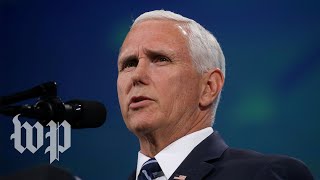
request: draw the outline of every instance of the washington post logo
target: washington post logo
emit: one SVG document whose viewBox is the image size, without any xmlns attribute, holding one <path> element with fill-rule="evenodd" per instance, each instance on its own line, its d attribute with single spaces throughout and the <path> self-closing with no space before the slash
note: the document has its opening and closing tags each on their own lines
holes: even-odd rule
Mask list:
<svg viewBox="0 0 320 180">
<path fill-rule="evenodd" d="M 14 133 L 10 136 L 10 140 L 14 140 L 14 148 L 22 154 L 27 148 L 33 154 L 43 146 L 44 138 L 43 140 L 44 132 L 44 127 L 37 121 L 32 127 L 27 121 L 22 125 L 18 118 L 20 113 L 13 118 L 14 129 Z M 59 160 L 59 156 L 61 152 L 61 154 L 71 147 L 71 128 L 70 124 L 66 121 L 64 121 L 60 124 L 53 121 L 51 121 L 45 126 L 49 126 L 49 132 L 45 133 L 45 138 L 49 140 L 50 145 L 46 148 L 44 153 L 47 154 L 49 151 L 50 157 L 50 164 L 55 160 Z M 22 129 L 25 129 L 25 148 L 21 143 L 22 136 L 21 135 Z M 63 126 L 63 145 L 60 145 L 60 141 L 59 130 Z M 36 145 L 34 145 L 34 135 L 36 135 Z"/>
</svg>

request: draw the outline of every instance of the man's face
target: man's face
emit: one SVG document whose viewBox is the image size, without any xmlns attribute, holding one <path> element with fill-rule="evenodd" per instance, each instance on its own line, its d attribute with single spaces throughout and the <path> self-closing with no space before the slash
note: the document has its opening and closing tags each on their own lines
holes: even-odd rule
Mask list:
<svg viewBox="0 0 320 180">
<path fill-rule="evenodd" d="M 146 134 L 151 132 L 172 130 L 177 131 L 188 123 L 192 123 L 193 117 L 199 106 L 200 86 L 201 75 L 196 70 L 192 63 L 189 51 L 185 31 L 175 22 L 171 21 L 149 20 L 135 25 L 128 34 L 122 46 L 118 61 L 118 69 L 119 71 L 117 83 L 118 96 L 122 114 L 128 129 L 137 135 Z"/>
</svg>

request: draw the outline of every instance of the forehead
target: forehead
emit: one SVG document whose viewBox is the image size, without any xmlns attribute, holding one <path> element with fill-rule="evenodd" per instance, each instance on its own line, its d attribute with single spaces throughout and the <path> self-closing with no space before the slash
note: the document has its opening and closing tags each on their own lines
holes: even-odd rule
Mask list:
<svg viewBox="0 0 320 180">
<path fill-rule="evenodd" d="M 186 49 L 188 44 L 187 41 L 187 34 L 183 27 L 180 23 L 174 21 L 164 20 L 147 20 L 134 25 L 131 29 L 124 41 L 120 51 L 119 57 L 123 55 L 128 53 L 132 53 L 132 51 L 136 51 L 139 47 L 155 50 L 159 49 L 164 49 L 168 48 L 172 51 L 181 50 Z"/>
</svg>

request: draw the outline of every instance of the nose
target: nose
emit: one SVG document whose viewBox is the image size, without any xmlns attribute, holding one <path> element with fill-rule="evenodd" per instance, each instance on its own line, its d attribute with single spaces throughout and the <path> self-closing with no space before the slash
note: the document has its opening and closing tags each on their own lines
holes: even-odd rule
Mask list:
<svg viewBox="0 0 320 180">
<path fill-rule="evenodd" d="M 132 79 L 132 84 L 133 86 L 142 85 L 146 85 L 148 84 L 150 79 L 149 72 L 149 65 L 147 60 L 145 59 L 140 59 L 136 67 L 133 72 L 131 79 Z"/>
</svg>

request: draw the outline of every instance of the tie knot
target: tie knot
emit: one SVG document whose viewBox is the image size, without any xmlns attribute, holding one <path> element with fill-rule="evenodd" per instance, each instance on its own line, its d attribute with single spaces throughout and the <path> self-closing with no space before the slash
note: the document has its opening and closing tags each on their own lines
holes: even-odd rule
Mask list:
<svg viewBox="0 0 320 180">
<path fill-rule="evenodd" d="M 151 180 L 164 175 L 156 159 L 154 158 L 152 158 L 150 159 L 144 163 L 141 169 L 140 173 L 138 177 L 139 180 Z"/>
<path fill-rule="evenodd" d="M 161 169 L 156 159 L 154 158 L 152 158 L 150 159 L 143 164 L 142 169 L 149 171 L 155 172 L 160 171 L 161 171 Z"/>
</svg>

